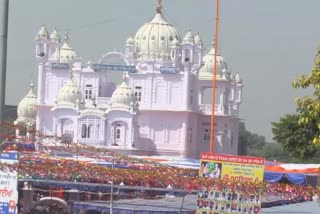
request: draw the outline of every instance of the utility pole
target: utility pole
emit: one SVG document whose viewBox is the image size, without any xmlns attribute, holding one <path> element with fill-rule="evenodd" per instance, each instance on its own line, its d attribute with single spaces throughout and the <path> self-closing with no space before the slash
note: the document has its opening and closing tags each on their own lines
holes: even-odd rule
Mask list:
<svg viewBox="0 0 320 214">
<path fill-rule="evenodd" d="M 216 0 L 216 13 L 215 24 L 214 51 L 214 65 L 213 70 L 212 89 L 212 110 L 210 130 L 210 146 L 209 151 L 210 153 L 214 153 L 214 139 L 215 129 L 214 125 L 215 115 L 215 103 L 216 89 L 216 85 L 217 65 L 218 45 L 218 35 L 219 13 L 219 0 Z"/>
<path fill-rule="evenodd" d="M 5 103 L 6 87 L 6 73 L 7 53 L 7 44 L 8 24 L 8 18 L 9 4 L 9 0 L 3 0 L 1 1 L 2 5 L 0 7 L 2 10 L 0 13 L 0 22 L 2 19 L 0 34 L 1 38 L 0 45 L 0 121 L 2 121 L 4 116 Z"/>
<path fill-rule="evenodd" d="M 113 180 L 114 172 L 114 155 L 112 158 L 112 174 L 111 183 L 111 187 L 110 202 L 110 214 L 113 214 L 113 194 L 114 188 L 113 190 L 114 186 L 114 183 L 113 185 L 114 179 Z"/>
</svg>

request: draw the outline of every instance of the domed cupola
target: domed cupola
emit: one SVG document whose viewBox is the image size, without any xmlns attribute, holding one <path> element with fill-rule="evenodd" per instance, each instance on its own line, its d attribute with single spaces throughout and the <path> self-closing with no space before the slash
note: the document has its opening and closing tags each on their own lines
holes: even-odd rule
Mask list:
<svg viewBox="0 0 320 214">
<path fill-rule="evenodd" d="M 64 42 L 61 48 L 60 47 L 60 51 L 58 50 L 53 54 L 52 58 L 55 59 L 60 59 L 60 63 L 66 63 L 70 65 L 71 67 L 73 64 L 75 59 L 79 57 L 78 56 L 76 52 L 70 47 L 69 42 L 69 38 L 67 34 L 66 33 L 64 40 Z"/>
<path fill-rule="evenodd" d="M 74 80 L 72 78 L 60 89 L 58 94 L 56 104 L 57 102 L 57 106 L 64 107 L 74 107 L 82 101 L 82 97 L 81 92 Z"/>
<path fill-rule="evenodd" d="M 161 11 L 162 7 L 159 0 L 157 8 L 157 12 L 153 19 L 149 22 L 144 24 L 137 32 L 134 38 L 135 43 L 138 56 L 138 59 L 148 60 L 159 59 L 170 59 L 170 55 L 171 47 L 175 39 L 181 41 L 176 29 L 172 26 L 174 25 L 169 24 L 163 15 Z"/>
<path fill-rule="evenodd" d="M 200 68 L 199 77 L 201 79 L 213 78 L 214 60 L 215 53 L 214 44 L 213 45 L 213 46 L 209 53 L 203 57 L 203 66 Z M 223 57 L 218 53 L 217 58 L 217 75 L 222 76 L 223 70 L 224 70 L 228 71 L 229 69 L 227 64 Z"/>
<path fill-rule="evenodd" d="M 36 40 L 43 39 L 49 39 L 49 35 L 48 31 L 44 25 L 43 25 L 37 34 L 36 39 Z"/>
<path fill-rule="evenodd" d="M 180 44 L 179 40 L 176 39 L 175 38 L 171 44 L 171 48 L 175 48 L 180 47 L 181 44 Z"/>
<path fill-rule="evenodd" d="M 201 39 L 199 34 L 196 34 L 195 38 L 194 36 L 194 41 L 195 45 L 196 45 L 201 48 L 203 47 L 203 44 L 202 39 Z"/>
<path fill-rule="evenodd" d="M 134 45 L 134 40 L 131 35 L 130 37 L 129 35 L 129 37 L 126 42 L 126 45 Z"/>
<path fill-rule="evenodd" d="M 183 43 L 190 44 L 194 44 L 195 43 L 195 39 L 191 32 L 189 30 L 183 39 Z"/>
<path fill-rule="evenodd" d="M 17 112 L 17 118 L 16 123 L 23 123 L 26 125 L 30 123 L 31 126 L 33 122 L 34 124 L 35 123 L 36 117 L 36 111 L 37 97 L 34 92 L 33 85 L 32 83 L 30 86 L 31 88 L 28 94 L 22 99 L 18 105 Z"/>
<path fill-rule="evenodd" d="M 111 98 L 110 107 L 112 109 L 121 109 L 130 110 L 128 111 L 134 110 L 134 109 L 137 105 L 136 97 L 134 95 L 131 89 L 127 83 L 127 81 L 126 77 L 122 78 L 124 79 L 121 85 L 117 87 L 115 91 L 113 93 Z"/>
<path fill-rule="evenodd" d="M 50 40 L 53 42 L 60 43 L 60 36 L 56 30 L 55 28 L 50 36 Z"/>
</svg>

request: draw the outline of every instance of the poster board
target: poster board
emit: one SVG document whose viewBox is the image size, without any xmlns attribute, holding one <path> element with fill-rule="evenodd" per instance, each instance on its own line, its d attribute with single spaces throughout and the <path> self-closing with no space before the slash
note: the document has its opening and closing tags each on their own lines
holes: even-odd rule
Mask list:
<svg viewBox="0 0 320 214">
<path fill-rule="evenodd" d="M 209 179 L 217 179 L 221 181 L 220 184 L 213 187 L 205 187 L 198 192 L 197 203 L 197 214 L 219 214 L 232 213 L 253 214 L 257 214 L 261 213 L 261 191 L 254 188 L 250 188 L 249 183 L 258 183 L 263 182 L 264 166 L 264 158 L 244 156 L 202 153 L 201 156 L 199 174 L 200 177 L 205 177 Z"/>
<path fill-rule="evenodd" d="M 0 214 L 16 214 L 17 212 L 18 194 L 18 173 L 17 171 L 13 171 L 2 169 L 0 172 Z M 18 163 L 19 159 L 19 154 L 16 152 L 5 152 L 0 154 L 0 164 L 14 164 Z"/>
</svg>

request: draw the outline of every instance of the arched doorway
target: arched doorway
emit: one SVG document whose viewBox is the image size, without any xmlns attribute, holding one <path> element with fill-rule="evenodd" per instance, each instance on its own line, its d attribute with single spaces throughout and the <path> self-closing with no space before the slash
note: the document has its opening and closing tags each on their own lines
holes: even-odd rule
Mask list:
<svg viewBox="0 0 320 214">
<path fill-rule="evenodd" d="M 112 137 L 113 141 L 112 145 L 117 146 L 126 146 L 126 141 L 127 135 L 126 137 L 127 128 L 127 124 L 125 122 L 121 121 L 117 121 L 113 123 L 112 124 Z"/>
<path fill-rule="evenodd" d="M 69 139 L 69 142 L 71 138 L 72 140 L 74 136 L 74 124 L 73 120 L 67 118 L 63 118 L 58 121 L 56 129 L 57 130 L 56 133 L 58 137 Z"/>
</svg>

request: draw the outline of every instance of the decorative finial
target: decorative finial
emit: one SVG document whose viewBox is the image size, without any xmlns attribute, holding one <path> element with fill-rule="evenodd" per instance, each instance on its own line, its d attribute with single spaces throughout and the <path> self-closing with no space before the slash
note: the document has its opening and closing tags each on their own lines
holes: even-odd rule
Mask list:
<svg viewBox="0 0 320 214">
<path fill-rule="evenodd" d="M 163 13 L 161 12 L 162 8 L 162 0 L 158 0 L 157 8 L 156 9 L 157 13 L 161 13 L 159 14 Z"/>
</svg>

